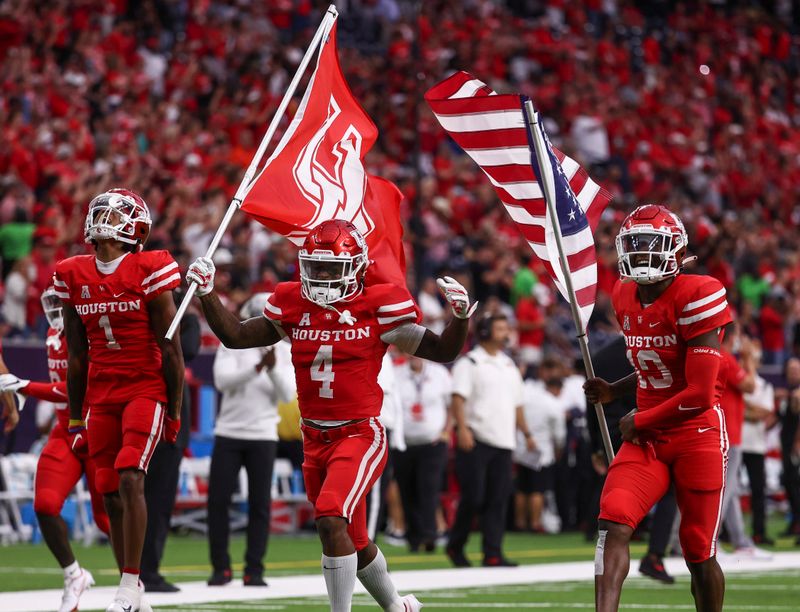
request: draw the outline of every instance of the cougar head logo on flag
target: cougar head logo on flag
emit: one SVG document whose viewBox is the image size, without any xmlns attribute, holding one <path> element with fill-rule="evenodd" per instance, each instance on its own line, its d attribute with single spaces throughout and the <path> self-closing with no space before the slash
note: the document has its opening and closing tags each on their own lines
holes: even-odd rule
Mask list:
<svg viewBox="0 0 800 612">
<path fill-rule="evenodd" d="M 362 135 L 352 122 L 344 131 L 341 138 L 330 146 L 330 134 L 340 131 L 333 128 L 337 121 L 347 121 L 341 114 L 341 107 L 332 93 L 329 100 L 327 117 L 308 143 L 301 150 L 292 169 L 292 175 L 300 193 L 315 209 L 307 222 L 302 225 L 310 230 L 322 221 L 336 218 L 351 221 L 365 237 L 375 227 L 364 208 L 364 198 L 366 187 L 366 173 L 361 161 L 362 151 Z M 300 237 L 303 233 L 294 231 L 292 236 Z"/>
</svg>

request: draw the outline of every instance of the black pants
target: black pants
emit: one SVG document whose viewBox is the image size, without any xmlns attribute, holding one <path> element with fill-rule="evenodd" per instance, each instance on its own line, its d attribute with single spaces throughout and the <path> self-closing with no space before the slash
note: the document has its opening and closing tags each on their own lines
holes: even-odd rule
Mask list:
<svg viewBox="0 0 800 612">
<path fill-rule="evenodd" d="M 461 495 L 454 523 L 451 529 L 448 548 L 455 550 L 462 550 L 467 541 L 474 517 L 481 514 L 482 549 L 485 558 L 502 556 L 502 542 L 506 525 L 506 515 L 512 480 L 512 455 L 511 450 L 493 447 L 477 441 L 475 446 L 469 453 L 457 449 L 455 459 L 455 469 L 461 491 Z"/>
<path fill-rule="evenodd" d="M 255 440 L 242 440 L 216 436 L 211 461 L 208 495 L 208 533 L 211 561 L 214 571 L 230 570 L 231 562 L 228 549 L 229 541 L 229 506 L 238 482 L 238 475 L 242 465 L 246 469 L 248 480 L 248 511 L 247 544 L 245 554 L 245 574 L 262 575 L 264 570 L 263 559 L 266 553 L 270 525 L 272 476 L 277 447 L 277 441 Z"/>
<path fill-rule="evenodd" d="M 792 517 L 792 528 L 800 528 L 800 467 L 792 461 L 792 456 L 793 440 L 782 439 L 782 481 L 789 504 Z"/>
<path fill-rule="evenodd" d="M 161 441 L 157 445 L 150 462 L 145 482 L 145 495 L 148 517 L 140 568 L 142 581 L 146 583 L 159 582 L 159 568 L 169 528 L 177 491 L 183 447 Z"/>
<path fill-rule="evenodd" d="M 406 522 L 406 535 L 409 546 L 413 549 L 417 548 L 422 544 L 435 543 L 437 534 L 436 511 L 439 503 L 447 457 L 447 445 L 439 440 L 437 443 L 409 446 L 406 451 L 396 453 L 395 473 L 399 488 Z"/>
<path fill-rule="evenodd" d="M 752 530 L 752 536 L 762 538 L 765 536 L 765 492 L 766 487 L 765 460 L 764 454 L 745 452 L 742 454 L 743 462 L 747 471 L 751 492 Z"/>
</svg>

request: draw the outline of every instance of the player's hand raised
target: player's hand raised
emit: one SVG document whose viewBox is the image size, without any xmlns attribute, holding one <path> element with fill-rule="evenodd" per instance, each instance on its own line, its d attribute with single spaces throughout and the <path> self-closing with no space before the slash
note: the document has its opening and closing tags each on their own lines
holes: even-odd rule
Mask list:
<svg viewBox="0 0 800 612">
<path fill-rule="evenodd" d="M 195 283 L 197 286 L 196 294 L 201 297 L 210 293 L 214 287 L 215 265 L 211 259 L 206 257 L 199 257 L 190 265 L 186 275 L 186 279 L 187 283 Z"/>
<path fill-rule="evenodd" d="M 470 300 L 466 290 L 461 284 L 451 277 L 446 276 L 437 280 L 437 284 L 446 300 L 451 307 L 455 316 L 461 319 L 468 319 L 474 312 L 478 305 L 477 301 L 470 306 Z"/>
<path fill-rule="evenodd" d="M 583 385 L 583 390 L 588 401 L 593 404 L 600 403 L 608 403 L 614 399 L 614 394 L 611 384 L 600 378 L 590 378 Z"/>
</svg>

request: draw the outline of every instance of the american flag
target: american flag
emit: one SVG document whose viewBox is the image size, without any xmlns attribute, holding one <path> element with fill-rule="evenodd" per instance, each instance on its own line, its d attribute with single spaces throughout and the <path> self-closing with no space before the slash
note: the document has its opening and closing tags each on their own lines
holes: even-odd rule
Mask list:
<svg viewBox="0 0 800 612">
<path fill-rule="evenodd" d="M 540 122 L 529 128 L 523 108 L 529 98 L 519 95 L 500 95 L 468 73 L 461 71 L 431 88 L 425 95 L 426 100 L 444 129 L 481 168 L 493 185 L 501 201 L 536 255 L 540 258 L 565 299 L 569 298 L 560 264 L 553 221 L 548 211 L 541 184 L 541 171 L 533 148 L 534 128 L 539 130 L 547 146 L 554 177 L 555 205 L 565 253 L 584 330 L 594 307 L 597 284 L 597 263 L 593 232 L 605 207 L 612 198 L 611 194 L 594 182 L 577 162 L 551 145 Z"/>
</svg>

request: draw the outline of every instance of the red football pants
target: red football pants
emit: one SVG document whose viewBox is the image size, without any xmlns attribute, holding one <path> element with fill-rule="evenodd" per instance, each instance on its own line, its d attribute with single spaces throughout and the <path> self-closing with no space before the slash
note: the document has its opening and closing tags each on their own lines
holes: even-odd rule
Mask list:
<svg viewBox="0 0 800 612">
<path fill-rule="evenodd" d="M 39 458 L 36 471 L 34 489 L 34 509 L 36 513 L 55 516 L 60 514 L 66 499 L 81 477 L 86 474 L 88 488 L 90 493 L 94 520 L 99 529 L 105 533 L 109 534 L 109 520 L 105 510 L 102 495 L 98 492 L 95 482 L 95 467 L 92 461 L 88 459 L 82 460 L 72 452 L 67 430 L 58 422 L 51 432 Z"/>
<path fill-rule="evenodd" d="M 315 506 L 315 518 L 328 516 L 343 517 L 348 521 L 348 532 L 357 550 L 361 550 L 369 544 L 366 516 L 366 496 L 382 473 L 387 459 L 387 445 L 384 428 L 375 417 L 361 422 L 323 431 L 302 425 L 304 455 L 303 472 L 308 499 Z"/>
<path fill-rule="evenodd" d="M 712 409 L 717 414 L 718 425 L 714 427 L 686 426 L 665 431 L 659 441 L 640 445 L 624 442 L 610 467 L 600 501 L 600 519 L 627 525 L 635 529 L 657 501 L 666 493 L 672 480 L 675 486 L 677 503 L 681 514 L 680 539 L 685 559 L 693 564 L 702 562 L 716 555 L 716 541 L 721 519 L 721 505 L 726 472 L 728 441 L 723 413 L 718 406 Z"/>
<path fill-rule="evenodd" d="M 165 411 L 162 403 L 149 399 L 134 399 L 126 404 L 116 405 L 106 404 L 92 406 L 88 412 L 87 425 L 89 454 L 96 467 L 96 481 L 98 490 L 104 494 L 115 492 L 119 487 L 119 470 L 136 469 L 146 473 L 151 458 L 160 439 Z"/>
</svg>

